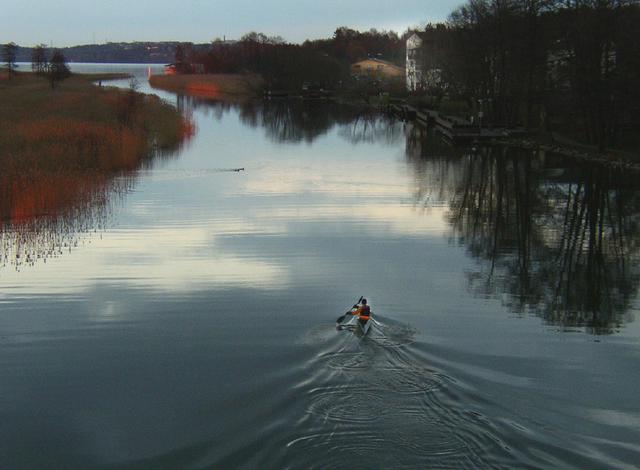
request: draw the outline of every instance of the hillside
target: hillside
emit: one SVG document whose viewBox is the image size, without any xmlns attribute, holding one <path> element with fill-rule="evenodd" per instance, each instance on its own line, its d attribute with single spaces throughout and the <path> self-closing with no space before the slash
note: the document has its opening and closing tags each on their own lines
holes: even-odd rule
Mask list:
<svg viewBox="0 0 640 470">
<path fill-rule="evenodd" d="M 153 63 L 164 64 L 174 62 L 175 47 L 179 42 L 148 42 L 114 43 L 83 45 L 60 48 L 68 62 L 115 63 Z M 17 62 L 31 62 L 32 48 L 19 46 L 17 52 Z M 194 49 L 208 47 L 207 43 L 200 45 L 193 45 Z"/>
</svg>

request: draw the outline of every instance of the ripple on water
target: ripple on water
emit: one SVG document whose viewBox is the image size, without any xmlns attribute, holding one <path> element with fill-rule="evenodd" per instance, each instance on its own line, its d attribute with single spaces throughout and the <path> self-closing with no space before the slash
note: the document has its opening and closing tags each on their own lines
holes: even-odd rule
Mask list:
<svg viewBox="0 0 640 470">
<path fill-rule="evenodd" d="M 340 352 L 327 353 L 322 356 L 322 360 L 328 368 L 350 374 L 355 374 L 379 393 L 390 392 L 394 394 L 409 395 L 417 395 L 432 392 L 439 389 L 443 386 L 443 376 L 404 358 L 402 354 L 383 349 L 364 348 L 358 351 Z"/>
<path fill-rule="evenodd" d="M 297 343 L 305 345 L 315 345 L 328 342 L 335 339 L 335 333 L 336 331 L 334 325 L 328 325 L 324 324 L 322 325 L 318 325 L 306 331 L 302 337 L 298 338 Z"/>
<path fill-rule="evenodd" d="M 360 462 L 362 468 L 491 468 L 491 463 L 482 457 L 482 449 L 475 442 L 466 440 L 464 436 L 434 423 L 433 427 L 427 429 L 399 421 L 394 423 L 398 418 L 388 417 L 378 426 L 360 426 L 343 432 L 321 431 L 300 436 L 288 443 L 287 447 L 290 451 L 289 457 L 295 468 L 353 468 L 353 462 Z M 321 466 L 312 456 L 323 455 Z"/>
<path fill-rule="evenodd" d="M 353 468 L 353 462 L 368 462 L 377 451 L 385 446 L 387 440 L 370 429 L 360 429 L 356 432 L 318 432 L 299 437 L 287 443 L 286 447 L 295 453 L 295 464 L 292 468 Z M 317 459 L 317 455 L 322 455 L 321 463 Z"/>
<path fill-rule="evenodd" d="M 338 334 L 328 343 L 327 350 L 316 355 L 308 367 L 317 372 L 304 386 L 317 385 L 308 392 L 307 414 L 314 417 L 312 429 L 307 428 L 303 436 L 293 439 L 287 446 L 295 449 L 296 460 L 305 458 L 306 450 L 317 455 L 318 450 L 332 457 L 341 456 L 352 462 L 358 456 L 375 467 L 387 462 L 394 467 L 413 468 L 417 461 L 422 467 L 463 468 L 488 467 L 492 465 L 492 453 L 488 449 L 505 448 L 503 443 L 497 442 L 491 425 L 481 414 L 460 408 L 460 397 L 449 385 L 453 379 L 427 366 L 410 346 L 415 340 L 415 330 L 405 325 L 383 322 L 365 338 Z M 340 467 L 341 461 L 336 458 L 335 462 L 323 462 L 328 467 Z M 307 337 L 321 338 L 323 330 L 317 329 Z M 384 456 L 380 458 L 380 449 L 384 449 Z"/>
<path fill-rule="evenodd" d="M 496 454 L 510 454 L 510 448 L 496 436 L 494 427 L 483 415 L 475 411 L 457 408 L 447 401 L 442 394 L 438 393 L 430 396 L 425 396 L 420 400 L 413 400 L 398 409 L 398 425 L 390 443 L 402 448 L 406 455 L 421 459 L 436 458 L 433 463 L 440 467 L 467 468 L 488 467 L 492 465 L 490 461 Z"/>
<path fill-rule="evenodd" d="M 436 433 L 434 429 L 429 430 L 415 428 L 411 429 L 408 428 L 395 430 L 390 437 L 390 441 L 396 448 L 401 449 L 403 454 L 423 458 L 429 458 L 436 455 L 439 456 L 438 461 L 442 462 L 449 456 L 459 456 L 467 454 L 467 447 L 465 442 L 458 436 L 443 429 Z"/>
<path fill-rule="evenodd" d="M 383 399 L 376 389 L 362 385 L 355 386 L 325 387 L 310 390 L 310 402 L 307 408 L 307 412 L 320 417 L 325 421 L 352 425 L 373 423 L 381 419 L 387 409 Z"/>
<path fill-rule="evenodd" d="M 374 334 L 369 336 L 380 346 L 388 348 L 401 348 L 415 343 L 416 339 L 417 330 L 409 325 L 386 322 L 382 323 L 379 323 L 374 330 Z"/>
<path fill-rule="evenodd" d="M 386 370 L 385 373 L 372 376 L 368 381 L 373 386 L 378 389 L 383 389 L 392 393 L 401 395 L 414 396 L 426 394 L 436 391 L 442 387 L 442 383 L 438 375 L 428 371 L 415 368 L 417 369 L 395 370 Z"/>
<path fill-rule="evenodd" d="M 349 371 L 361 371 L 369 369 L 372 367 L 371 361 L 366 357 L 368 356 L 361 351 L 357 351 L 353 352 L 334 352 L 325 354 L 322 358 L 327 367 L 335 370 L 348 372 Z"/>
</svg>

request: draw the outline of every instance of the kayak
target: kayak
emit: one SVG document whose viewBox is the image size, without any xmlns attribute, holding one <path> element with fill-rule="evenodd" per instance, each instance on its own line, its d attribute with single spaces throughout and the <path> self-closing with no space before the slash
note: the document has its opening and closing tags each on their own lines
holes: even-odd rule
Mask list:
<svg viewBox="0 0 640 470">
<path fill-rule="evenodd" d="M 372 321 L 371 319 L 372 315 L 371 313 L 370 315 L 370 319 L 363 323 L 362 322 L 358 320 L 358 324 L 363 335 L 366 335 L 371 327 Z"/>
<path fill-rule="evenodd" d="M 367 334 L 371 327 L 373 314 L 374 313 L 370 312 L 369 320 L 365 322 L 360 321 L 359 317 L 356 312 L 358 311 L 361 306 L 360 303 L 362 296 L 359 301 L 345 314 L 338 318 L 337 325 L 339 329 L 347 328 L 350 329 L 357 329 L 363 336 Z"/>
</svg>

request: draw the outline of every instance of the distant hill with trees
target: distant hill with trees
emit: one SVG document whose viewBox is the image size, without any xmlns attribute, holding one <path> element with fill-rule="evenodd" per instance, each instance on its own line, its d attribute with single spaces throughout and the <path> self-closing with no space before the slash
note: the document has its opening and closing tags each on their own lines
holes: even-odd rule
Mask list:
<svg viewBox="0 0 640 470">
<path fill-rule="evenodd" d="M 176 48 L 179 42 L 172 41 L 170 42 L 143 42 L 95 44 L 58 48 L 70 62 L 109 63 L 151 63 L 164 64 L 173 62 Z M 18 62 L 30 62 L 34 48 L 17 46 L 16 57 Z M 196 49 L 210 46 L 207 44 L 193 45 Z"/>
<path fill-rule="evenodd" d="M 404 66 L 405 42 L 394 32 L 372 30 L 361 32 L 345 27 L 339 27 L 331 38 L 311 41 L 306 41 L 302 44 L 287 43 L 280 36 L 268 36 L 262 33 L 249 32 L 237 41 L 216 41 L 207 45 L 182 45 L 177 50 L 175 61 L 178 66 L 182 60 L 187 64 L 200 63 L 206 72 L 215 74 L 244 73 L 248 72 L 261 75 L 268 89 L 285 90 L 300 89 L 304 84 L 308 84 L 331 88 L 335 88 L 345 84 L 351 77 L 350 65 L 356 61 L 372 57 L 386 60 Z"/>
<path fill-rule="evenodd" d="M 370 56 L 378 57 L 403 66 L 404 62 L 404 41 L 393 31 L 380 31 L 373 29 L 362 32 L 345 27 L 339 27 L 331 38 L 309 41 L 301 45 L 287 43 L 283 38 L 278 36 L 270 37 L 261 33 L 251 32 L 244 35 L 239 41 L 217 40 L 207 43 L 195 43 L 173 41 L 151 42 L 110 42 L 103 44 L 90 44 L 55 48 L 62 52 L 69 62 L 108 63 L 145 63 L 162 64 L 173 63 L 176 58 L 176 50 L 179 46 L 192 59 L 198 58 L 202 61 L 204 54 L 213 50 L 224 56 L 223 50 L 233 50 L 237 47 L 230 47 L 242 43 L 249 43 L 276 46 L 287 46 L 288 50 L 298 49 L 331 56 L 347 63 L 352 63 Z M 16 62 L 31 62 L 35 47 L 25 47 L 17 45 Z M 225 59 L 221 57 L 213 68 L 220 68 Z"/>
</svg>

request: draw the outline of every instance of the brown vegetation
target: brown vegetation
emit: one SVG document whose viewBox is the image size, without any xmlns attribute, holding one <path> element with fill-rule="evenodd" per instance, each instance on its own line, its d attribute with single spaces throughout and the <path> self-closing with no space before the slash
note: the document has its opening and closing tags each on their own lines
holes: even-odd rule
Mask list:
<svg viewBox="0 0 640 470">
<path fill-rule="evenodd" d="M 234 95 L 253 96 L 262 93 L 263 81 L 260 76 L 253 74 L 208 74 L 204 75 L 155 75 L 150 77 L 149 81 L 152 87 L 205 98 L 218 98 L 228 95 Z"/>
<path fill-rule="evenodd" d="M 93 82 L 115 80 L 128 79 L 132 78 L 132 75 L 128 73 L 121 73 L 108 72 L 104 73 L 84 73 L 80 76 L 86 80 L 93 81 Z"/>
<path fill-rule="evenodd" d="M 0 100 L 3 104 L 0 118 L 0 226 L 20 224 L 38 216 L 58 217 L 105 196 L 104 192 L 115 176 L 125 174 L 139 167 L 152 156 L 178 146 L 194 132 L 193 125 L 182 117 L 177 110 L 156 97 L 138 94 L 133 91 L 94 86 L 83 76 L 73 76 L 52 90 L 44 79 L 31 74 L 18 74 L 10 81 L 0 82 Z"/>
</svg>

